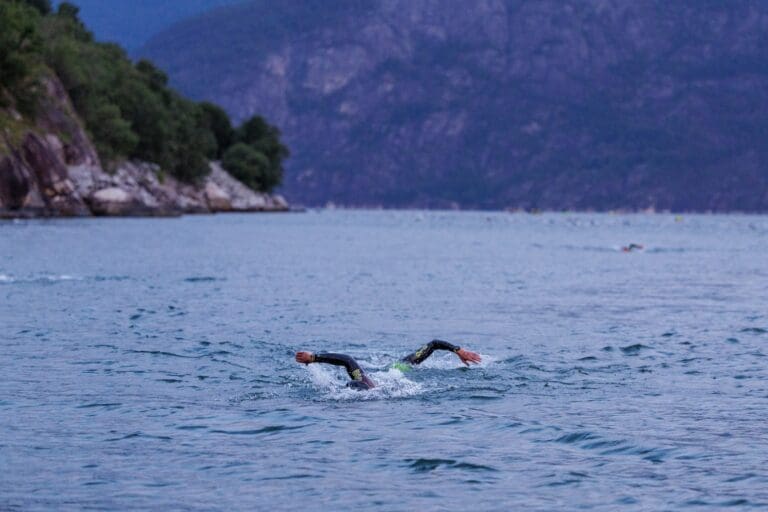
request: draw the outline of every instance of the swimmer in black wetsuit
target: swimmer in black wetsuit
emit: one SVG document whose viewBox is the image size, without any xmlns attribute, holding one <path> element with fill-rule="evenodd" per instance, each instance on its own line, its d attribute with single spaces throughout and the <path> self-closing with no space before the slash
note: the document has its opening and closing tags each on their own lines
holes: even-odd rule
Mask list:
<svg viewBox="0 0 768 512">
<path fill-rule="evenodd" d="M 324 363 L 339 366 L 344 366 L 352 381 L 347 386 L 359 390 L 374 388 L 375 384 L 367 377 L 357 362 L 351 357 L 345 354 L 329 353 L 322 353 L 314 354 L 310 352 L 301 351 L 296 353 L 295 358 L 297 362 L 305 364 L 316 363 Z M 478 364 L 481 360 L 481 355 L 440 340 L 433 340 L 416 351 L 406 356 L 393 366 L 402 370 L 403 366 L 407 367 L 419 364 L 425 360 L 436 350 L 447 350 L 455 353 L 467 367 L 471 363 Z"/>
<path fill-rule="evenodd" d="M 645 247 L 641 244 L 631 243 L 627 246 L 623 246 L 621 250 L 623 251 L 621 252 L 631 252 L 635 250 L 643 250 L 644 248 Z"/>
</svg>

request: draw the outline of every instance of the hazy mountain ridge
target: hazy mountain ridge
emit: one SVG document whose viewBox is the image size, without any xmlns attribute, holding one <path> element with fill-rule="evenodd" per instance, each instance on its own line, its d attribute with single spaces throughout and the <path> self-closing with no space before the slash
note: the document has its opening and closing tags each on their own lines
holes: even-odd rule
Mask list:
<svg viewBox="0 0 768 512">
<path fill-rule="evenodd" d="M 287 0 L 274 5 L 262 0 L 218 10 L 180 24 L 152 40 L 143 52 L 170 73 L 172 83 L 192 97 L 214 99 L 238 119 L 260 111 L 282 128 L 293 151 L 285 189 L 291 198 L 311 204 L 332 201 L 350 205 L 576 208 L 582 209 L 645 208 L 684 210 L 768 210 L 768 4 L 743 0 L 728 2 L 527 1 L 479 0 L 471 3 L 448 0 L 309 1 Z"/>
<path fill-rule="evenodd" d="M 89 26 L 98 40 L 117 42 L 131 54 L 155 34 L 179 21 L 219 6 L 237 3 L 243 0 L 84 0 L 67 0 L 79 7 L 81 19 Z M 52 0 L 53 7 L 57 7 L 65 0 Z"/>
</svg>

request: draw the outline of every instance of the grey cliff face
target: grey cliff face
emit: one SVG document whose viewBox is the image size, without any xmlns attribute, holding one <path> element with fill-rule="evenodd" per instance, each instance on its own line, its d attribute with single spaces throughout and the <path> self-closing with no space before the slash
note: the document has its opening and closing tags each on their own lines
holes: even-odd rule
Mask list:
<svg viewBox="0 0 768 512">
<path fill-rule="evenodd" d="M 183 23 L 154 39 L 142 52 L 169 71 L 173 83 L 189 95 L 221 102 L 238 120 L 259 112 L 282 128 L 292 152 L 284 191 L 296 200 L 314 205 L 330 201 L 353 205 L 575 208 L 580 209 L 647 208 L 686 210 L 768 210 L 768 3 L 744 0 L 716 1 L 542 0 L 386 0 L 325 2 L 288 0 L 276 4 L 260 0 Z"/>
<path fill-rule="evenodd" d="M 5 216 L 14 211 L 25 211 L 37 215 L 81 216 L 90 214 L 83 200 L 76 192 L 74 185 L 68 176 L 67 170 L 48 141 L 33 133 L 28 133 L 19 148 L 0 160 L 0 215 Z"/>
</svg>

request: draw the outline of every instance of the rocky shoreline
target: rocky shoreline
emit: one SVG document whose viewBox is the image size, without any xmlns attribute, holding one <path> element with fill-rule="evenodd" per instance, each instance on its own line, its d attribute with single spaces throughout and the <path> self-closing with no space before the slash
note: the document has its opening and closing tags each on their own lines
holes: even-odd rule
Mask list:
<svg viewBox="0 0 768 512">
<path fill-rule="evenodd" d="M 0 129 L 0 218 L 107 216 L 175 216 L 191 213 L 242 212 L 275 212 L 290 211 L 289 205 L 282 196 L 253 191 L 230 175 L 216 162 L 210 162 L 211 172 L 201 182 L 194 184 L 184 183 L 162 172 L 158 166 L 149 163 L 125 161 L 116 165 L 113 172 L 106 172 L 90 139 L 75 115 L 67 96 L 58 80 L 50 79 L 46 82 L 47 102 L 35 124 L 19 134 Z M 6 118 L 21 119 L 16 112 L 5 110 Z"/>
<path fill-rule="evenodd" d="M 141 162 L 124 162 L 111 174 L 104 171 L 98 163 L 87 161 L 66 166 L 64 146 L 56 135 L 49 135 L 44 138 L 30 132 L 18 150 L 0 160 L 0 218 L 14 218 L 76 216 L 172 216 L 193 213 L 289 211 L 289 205 L 281 196 L 254 192 L 231 176 L 216 162 L 211 162 L 211 172 L 202 183 L 194 185 L 181 182 L 172 177 L 163 175 L 155 165 Z"/>
</svg>

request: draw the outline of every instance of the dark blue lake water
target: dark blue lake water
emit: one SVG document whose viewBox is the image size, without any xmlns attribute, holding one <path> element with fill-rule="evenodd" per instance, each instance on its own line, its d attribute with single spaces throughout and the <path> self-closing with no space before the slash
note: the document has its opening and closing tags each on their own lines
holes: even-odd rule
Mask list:
<svg viewBox="0 0 768 512">
<path fill-rule="evenodd" d="M 595 510 L 749 509 L 768 505 L 768 217 L 730 216 L 607 215 L 321 211 L 303 214 L 192 216 L 176 219 L 102 219 L 2 222 L 0 230 L 0 509 L 7 510 Z M 345 352 L 357 358 L 379 387 L 363 394 L 345 388 L 346 376 L 339 368 L 296 365 L 292 354 L 300 349 Z M 387 364 L 436 336 L 482 353 L 484 364 L 466 370 L 452 354 L 438 353 L 411 373 L 390 370 Z M 632 242 L 644 244 L 643 251 L 623 253 L 619 247 Z"/>
</svg>

